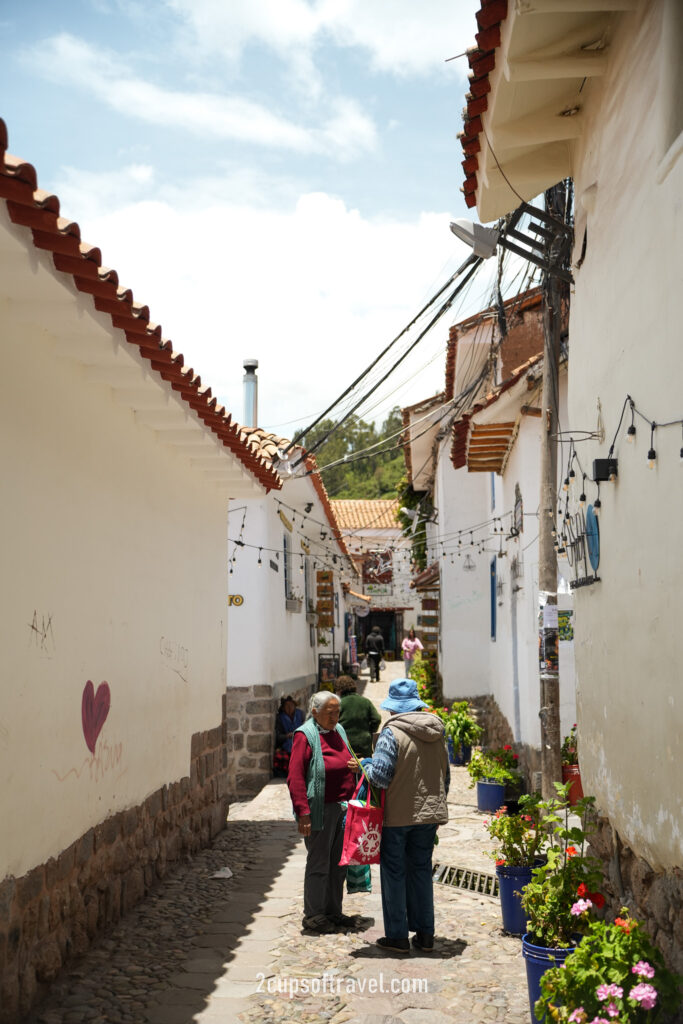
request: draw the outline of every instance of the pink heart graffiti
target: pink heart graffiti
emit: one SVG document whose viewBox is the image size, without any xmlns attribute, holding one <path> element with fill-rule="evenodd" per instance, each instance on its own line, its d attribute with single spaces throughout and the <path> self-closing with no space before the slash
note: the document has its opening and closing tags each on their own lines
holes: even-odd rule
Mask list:
<svg viewBox="0 0 683 1024">
<path fill-rule="evenodd" d="M 82 699 L 82 726 L 87 747 L 94 756 L 96 743 L 109 711 L 111 702 L 110 690 L 107 682 L 102 682 L 95 693 L 92 681 L 88 680 L 84 688 Z"/>
</svg>

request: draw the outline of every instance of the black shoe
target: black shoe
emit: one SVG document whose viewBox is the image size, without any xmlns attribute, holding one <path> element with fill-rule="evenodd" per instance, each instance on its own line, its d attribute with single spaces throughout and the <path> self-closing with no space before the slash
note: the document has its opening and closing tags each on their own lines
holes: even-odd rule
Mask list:
<svg viewBox="0 0 683 1024">
<path fill-rule="evenodd" d="M 336 926 L 328 919 L 323 915 L 319 915 L 314 917 L 304 917 L 302 921 L 302 926 L 305 931 L 320 934 L 333 934 L 336 930 Z"/>
<path fill-rule="evenodd" d="M 377 940 L 376 945 L 385 950 L 388 950 L 400 953 L 410 953 L 410 944 L 408 938 L 401 938 L 395 939 L 387 937 L 382 937 Z"/>
<path fill-rule="evenodd" d="M 434 936 L 423 932 L 418 931 L 412 939 L 412 944 L 416 949 L 427 952 L 431 952 L 434 947 Z"/>
<path fill-rule="evenodd" d="M 352 916 L 341 914 L 330 918 L 331 922 L 336 926 L 340 928 L 357 928 L 359 923 L 357 916 Z"/>
</svg>

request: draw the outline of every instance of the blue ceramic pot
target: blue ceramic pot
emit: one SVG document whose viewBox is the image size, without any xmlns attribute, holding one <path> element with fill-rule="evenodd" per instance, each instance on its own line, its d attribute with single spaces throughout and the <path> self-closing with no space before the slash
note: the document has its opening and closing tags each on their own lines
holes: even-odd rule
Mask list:
<svg viewBox="0 0 683 1024">
<path fill-rule="evenodd" d="M 477 797 L 477 806 L 479 811 L 488 812 L 495 812 L 505 804 L 505 785 L 494 781 L 485 779 L 483 780 L 478 780 L 476 785 Z"/>
<path fill-rule="evenodd" d="M 531 881 L 533 866 L 523 866 L 496 865 L 496 872 L 498 876 L 503 928 L 509 934 L 522 936 L 526 931 L 526 915 L 521 904 L 521 891 L 526 884 Z"/>
<path fill-rule="evenodd" d="M 530 940 L 529 934 L 525 934 L 522 939 L 522 952 L 526 966 L 528 992 L 530 1005 L 530 1018 L 531 1024 L 538 1024 L 539 1019 L 535 1016 L 534 1005 L 541 995 L 540 985 L 543 974 L 552 967 L 560 967 L 576 947 L 574 946 L 563 948 L 550 948 L 534 945 Z"/>
</svg>

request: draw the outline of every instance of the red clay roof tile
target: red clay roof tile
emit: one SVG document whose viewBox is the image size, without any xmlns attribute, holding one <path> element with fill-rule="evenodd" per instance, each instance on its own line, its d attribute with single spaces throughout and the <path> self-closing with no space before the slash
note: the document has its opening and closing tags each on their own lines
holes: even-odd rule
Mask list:
<svg viewBox="0 0 683 1024">
<path fill-rule="evenodd" d="M 79 224 L 59 217 L 59 197 L 38 188 L 36 172 L 32 165 L 7 152 L 7 130 L 5 122 L 0 118 L 0 199 L 4 199 L 12 222 L 32 230 L 32 244 L 37 248 L 51 252 L 56 271 L 70 275 L 79 291 L 93 296 L 95 309 L 111 316 L 113 326 L 123 331 L 128 342 L 135 345 L 163 379 L 167 380 L 208 427 L 268 491 L 282 487 L 280 479 L 272 466 L 253 452 L 221 405 L 217 406 L 209 388 L 199 390 L 200 379 L 191 369 L 183 372 L 183 355 L 172 353 L 171 343 L 161 338 L 161 325 L 150 323 L 148 306 L 134 302 L 131 290 L 120 288 L 116 271 L 101 266 L 101 252 L 97 247 L 81 242 Z"/>
</svg>

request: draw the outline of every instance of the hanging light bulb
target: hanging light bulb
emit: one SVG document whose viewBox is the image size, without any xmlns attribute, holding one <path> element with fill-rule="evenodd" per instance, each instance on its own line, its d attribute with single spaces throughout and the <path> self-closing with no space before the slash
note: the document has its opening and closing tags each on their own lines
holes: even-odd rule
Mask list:
<svg viewBox="0 0 683 1024">
<path fill-rule="evenodd" d="M 648 469 L 654 469 L 656 462 L 657 454 L 654 448 L 650 448 L 648 452 Z"/>
<path fill-rule="evenodd" d="M 569 488 L 569 477 L 566 477 L 563 483 L 563 487 L 562 488 L 564 492 L 567 492 Z"/>
<path fill-rule="evenodd" d="M 575 479 L 576 475 L 575 471 L 572 467 L 569 473 L 569 480 L 572 481 Z"/>
<path fill-rule="evenodd" d="M 633 444 L 636 434 L 636 428 L 634 423 L 631 423 L 627 430 L 627 435 L 626 440 L 628 444 Z"/>
<path fill-rule="evenodd" d="M 579 498 L 579 504 L 581 508 L 585 508 L 586 504 L 586 498 L 585 491 L 582 491 Z"/>
<path fill-rule="evenodd" d="M 601 508 L 601 502 L 599 497 L 597 497 L 594 502 L 592 507 L 593 507 L 594 516 L 599 517 Z"/>
<path fill-rule="evenodd" d="M 259 548 L 257 565 L 258 567 L 262 567 L 262 558 L 261 556 L 262 548 Z"/>
</svg>

